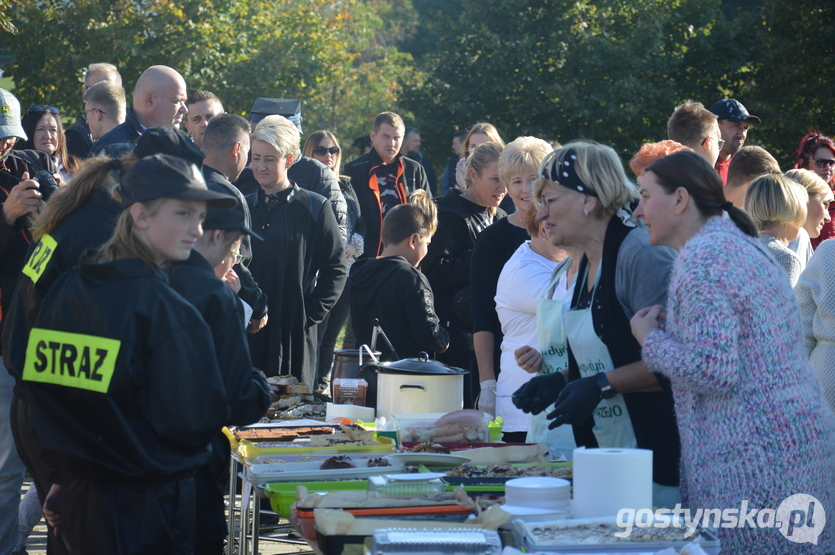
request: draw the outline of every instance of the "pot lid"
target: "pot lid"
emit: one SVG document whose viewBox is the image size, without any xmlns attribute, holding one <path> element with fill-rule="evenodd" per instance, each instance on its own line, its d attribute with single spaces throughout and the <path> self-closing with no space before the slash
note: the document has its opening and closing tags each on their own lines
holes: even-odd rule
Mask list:
<svg viewBox="0 0 835 555">
<path fill-rule="evenodd" d="M 381 362 L 375 365 L 378 373 L 395 373 L 418 374 L 449 375 L 460 375 L 469 374 L 468 370 L 450 366 L 429 358 L 427 352 L 421 352 L 418 358 L 408 358 L 393 362 Z"/>
</svg>

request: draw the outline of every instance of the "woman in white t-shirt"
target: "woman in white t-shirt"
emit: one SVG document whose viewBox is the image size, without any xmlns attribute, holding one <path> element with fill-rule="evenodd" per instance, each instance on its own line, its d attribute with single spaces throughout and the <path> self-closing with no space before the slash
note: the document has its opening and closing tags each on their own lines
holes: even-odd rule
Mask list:
<svg viewBox="0 0 835 555">
<path fill-rule="evenodd" d="M 514 350 L 524 346 L 537 344 L 537 304 L 548 288 L 557 263 L 568 257 L 568 252 L 552 245 L 540 222 L 536 220 L 536 210 L 531 208 L 525 216 L 525 222 L 532 239 L 522 244 L 504 266 L 499 278 L 495 300 L 498 314 L 504 336 L 501 347 L 501 370 L 497 382 L 496 416 L 504 418 L 503 441 L 510 443 L 524 443 L 532 417 L 515 407 L 511 399 L 512 394 L 535 375 L 519 367 L 514 358 Z"/>
</svg>

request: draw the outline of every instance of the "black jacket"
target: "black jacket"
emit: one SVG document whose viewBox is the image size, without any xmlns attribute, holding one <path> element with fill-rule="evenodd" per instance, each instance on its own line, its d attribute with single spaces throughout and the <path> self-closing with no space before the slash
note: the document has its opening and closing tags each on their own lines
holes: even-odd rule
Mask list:
<svg viewBox="0 0 835 555">
<path fill-rule="evenodd" d="M 391 342 L 399 358 L 415 358 L 422 351 L 445 351 L 449 344 L 449 334 L 440 324 L 434 309 L 434 297 L 427 278 L 400 255 L 374 259 L 365 258 L 355 262 L 351 269 L 349 278 L 352 324 L 358 345 L 371 343 L 373 319 L 378 319 L 381 327 Z M 394 360 L 394 355 L 379 339 L 376 346 L 382 353 L 385 360 Z"/>
<path fill-rule="evenodd" d="M 374 148 L 370 152 L 350 162 L 345 168 L 345 172 L 349 177 L 353 188 L 356 193 L 366 230 L 365 239 L 365 250 L 364 257 L 377 257 L 382 250 L 381 234 L 382 220 L 382 215 L 378 190 L 374 190 L 369 184 L 372 169 L 384 164 Z M 421 164 L 411 159 L 399 155 L 393 163 L 397 164 L 398 186 L 402 188 L 405 197 L 417 189 L 423 189 L 432 195 L 425 172 Z"/>
<path fill-rule="evenodd" d="M 218 278 L 205 258 L 193 249 L 188 260 L 173 264 L 168 272 L 171 286 L 195 307 L 200 313 L 212 332 L 219 367 L 225 386 L 229 407 L 229 416 L 226 425 L 247 425 L 257 421 L 265 414 L 270 402 L 269 389 L 265 380 L 258 370 L 253 368 L 246 337 L 243 307 L 229 286 Z"/>
<path fill-rule="evenodd" d="M 472 321 L 463 321 L 453 310 L 453 299 L 459 296 L 465 298 L 470 285 L 471 257 L 476 239 L 483 230 L 506 214 L 499 208 L 492 217 L 488 209 L 463 198 L 461 190 L 452 188 L 438 202 L 438 228 L 428 248 L 428 252 L 421 265 L 421 269 L 428 279 L 435 296 L 435 309 L 442 325 L 449 330 L 451 338 L 450 348 L 437 358 L 449 365 L 469 369 L 473 361 Z M 465 404 L 469 405 L 471 394 L 465 393 Z"/>
<path fill-rule="evenodd" d="M 68 154 L 74 156 L 80 160 L 87 158 L 89 156 L 93 143 L 89 126 L 84 118 L 80 118 L 65 130 L 65 137 Z"/>
<path fill-rule="evenodd" d="M 29 245 L 24 272 L 20 276 L 15 294 L 9 298 L 10 306 L 6 314 L 7 325 L 3 328 L 2 342 L 5 366 L 18 380 L 22 369 L 30 330 L 34 326 L 40 311 L 42 301 L 51 287 L 62 274 L 76 267 L 82 255 L 89 249 L 96 249 L 106 242 L 112 234 L 117 219 L 122 212 L 122 206 L 112 198 L 108 191 L 95 187 L 84 204 L 66 218 L 47 236 Z"/>
<path fill-rule="evenodd" d="M 253 275 L 268 296 L 269 318 L 266 326 L 259 333 L 249 335 L 253 364 L 270 376 L 292 374 L 313 386 L 316 368 L 316 325 L 322 321 L 341 295 L 347 275 L 343 243 L 332 211 L 328 209 L 326 198 L 294 186 L 279 193 L 279 200 L 271 207 L 266 204 L 263 189 L 246 197 L 253 221 L 253 230 L 263 237 L 265 241 L 252 241 L 253 256 L 249 267 Z"/>
<path fill-rule="evenodd" d="M 241 288 L 237 295 L 251 307 L 253 311 L 251 319 L 260 320 L 267 312 L 267 296 L 260 288 L 243 260 L 233 268 L 238 276 Z M 230 195 L 237 193 L 238 200 L 243 204 L 246 210 L 246 225 L 251 229 L 251 217 L 242 192 L 229 182 L 224 174 L 204 164 L 202 168 L 202 173 L 207 183 L 214 182 L 229 188 Z M 245 234 L 242 239 L 248 252 L 251 252 L 251 238 Z"/>
<path fill-rule="evenodd" d="M 131 107 L 127 113 L 126 120 L 122 123 L 98 139 L 93 145 L 91 149 L 91 154 L 95 156 L 106 156 L 118 158 L 131 151 L 132 151 L 138 139 L 144 131 L 143 127 L 138 121 L 134 111 Z"/>
<path fill-rule="evenodd" d="M 35 356 L 28 358 L 23 377 L 45 460 L 53 461 L 61 476 L 93 477 L 101 479 L 139 478 L 148 480 L 171 477 L 196 468 L 207 460 L 209 442 L 228 419 L 223 381 L 217 365 L 211 332 L 196 309 L 171 288 L 163 271 L 136 260 L 124 259 L 110 263 L 96 264 L 84 261 L 57 281 L 46 296 L 36 325 L 28 339 Z"/>
<path fill-rule="evenodd" d="M 287 171 L 287 178 L 303 189 L 316 193 L 329 200 L 343 241 L 347 240 L 346 222 L 347 218 L 347 206 L 334 172 L 317 160 L 300 155 L 293 163 Z M 251 166 L 247 166 L 234 184 L 246 197 L 260 190 L 260 186 L 254 178 Z"/>
<path fill-rule="evenodd" d="M 17 219 L 11 226 L 0 220 L 0 296 L 2 300 L 0 319 L 0 327 L 3 327 L 3 315 L 7 314 L 16 284 L 21 272 L 31 238 L 29 231 L 31 216 L 25 216 Z M 0 207 L 5 202 L 13 188 L 20 183 L 23 172 L 28 172 L 30 177 L 34 176 L 36 170 L 46 170 L 51 174 L 57 172 L 54 164 L 47 154 L 33 150 L 14 150 L 7 155 L 4 161 L 10 175 L 0 171 Z"/>
</svg>

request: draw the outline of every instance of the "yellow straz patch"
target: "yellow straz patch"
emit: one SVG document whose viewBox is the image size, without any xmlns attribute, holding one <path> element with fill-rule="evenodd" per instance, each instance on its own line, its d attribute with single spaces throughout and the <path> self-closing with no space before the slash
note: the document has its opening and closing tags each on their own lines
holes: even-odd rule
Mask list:
<svg viewBox="0 0 835 555">
<path fill-rule="evenodd" d="M 107 393 L 115 369 L 115 365 L 122 341 L 113 339 L 37 328 L 33 328 L 30 334 L 23 374 L 23 380 L 71 387 L 103 393 Z"/>
<path fill-rule="evenodd" d="M 23 274 L 29 277 L 35 283 L 37 283 L 55 251 L 57 247 L 57 243 L 54 238 L 47 234 L 45 234 L 36 246 L 31 256 L 26 263 L 23 269 Z"/>
</svg>

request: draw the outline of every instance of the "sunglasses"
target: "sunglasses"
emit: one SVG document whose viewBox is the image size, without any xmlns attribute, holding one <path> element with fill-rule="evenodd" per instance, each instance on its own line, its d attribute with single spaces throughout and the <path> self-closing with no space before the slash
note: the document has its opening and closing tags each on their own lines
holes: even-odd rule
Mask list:
<svg viewBox="0 0 835 555">
<path fill-rule="evenodd" d="M 340 147 L 335 146 L 330 148 L 318 146 L 313 149 L 314 154 L 320 156 L 325 156 L 326 154 L 337 155 L 340 151 Z"/>
<path fill-rule="evenodd" d="M 29 112 L 48 112 L 55 115 L 60 115 L 60 110 L 56 107 L 52 106 L 40 105 L 31 105 L 28 109 Z"/>
<path fill-rule="evenodd" d="M 814 162 L 817 167 L 831 167 L 835 166 L 835 159 L 816 159 Z"/>
</svg>

